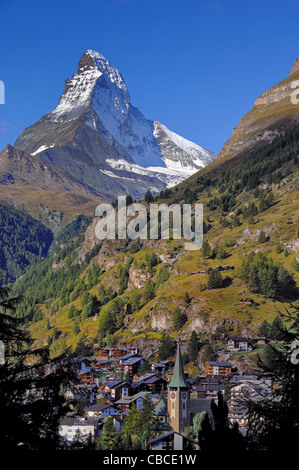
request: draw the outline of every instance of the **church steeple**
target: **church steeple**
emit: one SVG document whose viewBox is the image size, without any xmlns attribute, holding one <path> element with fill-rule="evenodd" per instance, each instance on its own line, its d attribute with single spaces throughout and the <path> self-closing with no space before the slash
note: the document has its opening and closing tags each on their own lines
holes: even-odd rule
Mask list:
<svg viewBox="0 0 299 470">
<path fill-rule="evenodd" d="M 189 386 L 186 380 L 184 372 L 183 363 L 181 355 L 180 346 L 180 341 L 178 341 L 176 360 L 173 377 L 168 386 L 168 412 L 170 420 L 170 424 L 173 429 L 177 432 L 184 432 L 185 428 L 190 425 L 189 421 L 188 403 L 189 405 Z"/>
<path fill-rule="evenodd" d="M 168 386 L 178 388 L 178 387 L 183 388 L 189 388 L 189 386 L 186 380 L 183 367 L 183 363 L 180 348 L 180 340 L 178 340 L 178 342 L 176 358 L 175 366 L 172 380 L 171 381 Z"/>
</svg>

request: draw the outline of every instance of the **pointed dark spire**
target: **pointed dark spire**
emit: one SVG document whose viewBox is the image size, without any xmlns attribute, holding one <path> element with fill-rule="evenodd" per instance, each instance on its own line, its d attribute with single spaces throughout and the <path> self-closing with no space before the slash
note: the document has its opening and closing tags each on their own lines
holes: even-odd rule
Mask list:
<svg viewBox="0 0 299 470">
<path fill-rule="evenodd" d="M 187 382 L 185 377 L 182 358 L 180 348 L 180 338 L 178 341 L 176 360 L 173 376 L 173 377 L 169 384 L 169 387 L 180 388 L 189 388 L 189 386 Z"/>
</svg>

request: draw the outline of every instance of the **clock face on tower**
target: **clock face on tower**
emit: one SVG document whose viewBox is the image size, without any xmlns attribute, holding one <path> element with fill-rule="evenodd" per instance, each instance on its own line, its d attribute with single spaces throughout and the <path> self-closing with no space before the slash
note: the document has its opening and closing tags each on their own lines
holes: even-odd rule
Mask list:
<svg viewBox="0 0 299 470">
<path fill-rule="evenodd" d="M 175 393 L 173 391 L 171 394 L 171 398 L 174 399 L 175 397 Z"/>
<path fill-rule="evenodd" d="M 183 392 L 182 394 L 182 398 L 185 399 L 187 398 L 187 396 L 186 392 Z"/>
</svg>

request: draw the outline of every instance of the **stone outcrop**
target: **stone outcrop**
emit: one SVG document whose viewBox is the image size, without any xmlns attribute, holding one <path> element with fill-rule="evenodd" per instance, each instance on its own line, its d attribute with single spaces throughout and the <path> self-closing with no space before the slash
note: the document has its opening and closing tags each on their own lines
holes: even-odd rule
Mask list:
<svg viewBox="0 0 299 470">
<path fill-rule="evenodd" d="M 261 94 L 256 100 L 253 107 L 240 121 L 237 126 L 233 129 L 232 136 L 224 145 L 219 154 L 219 158 L 231 157 L 246 150 L 253 148 L 257 143 L 262 142 L 270 143 L 277 136 L 284 132 L 285 128 L 293 123 L 299 123 L 299 114 L 298 109 L 291 100 L 291 95 L 294 90 L 292 84 L 294 80 L 299 80 L 299 59 L 296 59 L 295 63 L 288 77 Z"/>
</svg>

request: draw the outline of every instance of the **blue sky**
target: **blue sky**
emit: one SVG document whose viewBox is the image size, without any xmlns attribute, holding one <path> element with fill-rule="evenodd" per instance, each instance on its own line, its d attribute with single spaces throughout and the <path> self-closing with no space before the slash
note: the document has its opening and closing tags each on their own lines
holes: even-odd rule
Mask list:
<svg viewBox="0 0 299 470">
<path fill-rule="evenodd" d="M 227 0 L 223 1 L 189 0 L 0 0 L 0 78 L 5 84 L 5 104 L 0 106 L 0 151 L 8 143 L 12 144 L 24 128 L 32 124 L 55 107 L 64 87 L 64 80 L 76 73 L 79 59 L 87 49 L 94 49 L 100 52 L 121 71 L 131 96 L 132 104 L 138 107 L 147 118 L 160 121 L 173 131 L 217 153 L 231 134 L 233 128 L 244 114 L 251 109 L 257 96 L 268 88 L 286 77 L 299 53 L 299 0 Z"/>
</svg>

